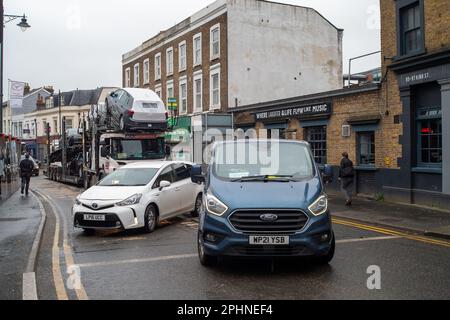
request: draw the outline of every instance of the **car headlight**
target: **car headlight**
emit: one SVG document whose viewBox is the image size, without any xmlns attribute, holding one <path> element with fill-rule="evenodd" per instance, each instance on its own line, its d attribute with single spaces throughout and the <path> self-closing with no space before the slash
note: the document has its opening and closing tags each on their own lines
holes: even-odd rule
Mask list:
<svg viewBox="0 0 450 320">
<path fill-rule="evenodd" d="M 228 209 L 228 207 L 222 202 L 217 198 L 215 196 L 208 194 L 210 195 L 206 195 L 205 200 L 206 207 L 207 211 L 213 214 L 218 216 L 222 216 Z"/>
<path fill-rule="evenodd" d="M 75 200 L 75 204 L 78 205 L 82 205 L 82 203 L 80 201 L 78 196 Z"/>
<path fill-rule="evenodd" d="M 309 211 L 315 216 L 319 216 L 323 214 L 327 211 L 328 207 L 328 199 L 326 195 L 322 195 L 308 207 Z"/>
<path fill-rule="evenodd" d="M 142 194 L 136 194 L 120 202 L 116 203 L 117 206 L 127 206 L 134 205 L 139 203 L 142 196 Z"/>
</svg>

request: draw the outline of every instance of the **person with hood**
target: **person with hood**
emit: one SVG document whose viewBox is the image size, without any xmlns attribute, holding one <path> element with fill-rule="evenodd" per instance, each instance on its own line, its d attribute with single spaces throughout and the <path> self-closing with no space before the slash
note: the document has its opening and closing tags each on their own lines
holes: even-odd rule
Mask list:
<svg viewBox="0 0 450 320">
<path fill-rule="evenodd" d="M 21 160 L 20 164 L 21 188 L 21 194 L 23 195 L 25 190 L 26 197 L 27 195 L 28 197 L 30 181 L 34 167 L 34 164 L 32 160 L 30 160 L 30 155 L 26 152 L 25 157 L 25 158 Z"/>
<path fill-rule="evenodd" d="M 355 172 L 354 168 L 353 163 L 349 158 L 347 151 L 342 154 L 342 159 L 340 165 L 339 175 L 339 179 L 341 183 L 341 189 L 344 194 L 346 201 L 346 206 L 350 206 L 352 203 L 352 188 L 354 180 Z"/>
</svg>

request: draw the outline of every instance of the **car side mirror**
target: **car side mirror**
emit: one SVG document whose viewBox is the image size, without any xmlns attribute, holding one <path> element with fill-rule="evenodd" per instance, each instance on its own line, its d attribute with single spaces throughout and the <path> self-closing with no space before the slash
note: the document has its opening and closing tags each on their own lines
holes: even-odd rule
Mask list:
<svg viewBox="0 0 450 320">
<path fill-rule="evenodd" d="M 162 180 L 159 184 L 159 189 L 160 191 L 171 186 L 171 183 L 168 181 Z"/>
<path fill-rule="evenodd" d="M 205 175 L 203 175 L 202 170 L 202 166 L 200 165 L 194 165 L 191 169 L 191 180 L 193 183 L 200 184 L 205 182 Z"/>
<path fill-rule="evenodd" d="M 331 165 L 327 164 L 324 167 L 322 174 L 322 178 L 324 182 L 324 183 L 328 184 L 333 182 L 333 168 Z"/>
</svg>

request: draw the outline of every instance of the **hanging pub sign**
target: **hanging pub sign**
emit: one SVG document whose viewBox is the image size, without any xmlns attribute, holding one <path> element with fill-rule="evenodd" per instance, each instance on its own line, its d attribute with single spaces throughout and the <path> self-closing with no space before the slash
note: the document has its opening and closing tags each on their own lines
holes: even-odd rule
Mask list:
<svg viewBox="0 0 450 320">
<path fill-rule="evenodd" d="M 257 121 L 272 120 L 290 118 L 301 118 L 299 119 L 318 117 L 323 116 L 327 116 L 331 115 L 332 111 L 332 104 L 333 103 L 329 102 L 309 105 L 294 107 L 290 107 L 282 109 L 269 111 L 259 112 L 255 113 L 255 117 Z"/>
</svg>

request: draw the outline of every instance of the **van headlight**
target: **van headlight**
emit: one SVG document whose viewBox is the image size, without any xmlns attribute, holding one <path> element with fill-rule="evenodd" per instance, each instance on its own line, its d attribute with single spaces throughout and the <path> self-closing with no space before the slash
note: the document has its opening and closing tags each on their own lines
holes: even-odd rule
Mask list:
<svg viewBox="0 0 450 320">
<path fill-rule="evenodd" d="M 142 196 L 142 194 L 136 194 L 120 202 L 116 203 L 116 206 L 129 206 L 134 205 L 139 203 Z"/>
<path fill-rule="evenodd" d="M 208 194 L 205 198 L 205 202 L 207 211 L 213 214 L 218 216 L 222 216 L 228 209 L 228 207 L 222 202 L 219 199 L 212 195 Z"/>
<path fill-rule="evenodd" d="M 308 208 L 311 213 L 315 216 L 319 216 L 323 214 L 327 211 L 328 207 L 328 199 L 326 195 L 321 195 L 318 199 L 313 202 Z"/>
</svg>

